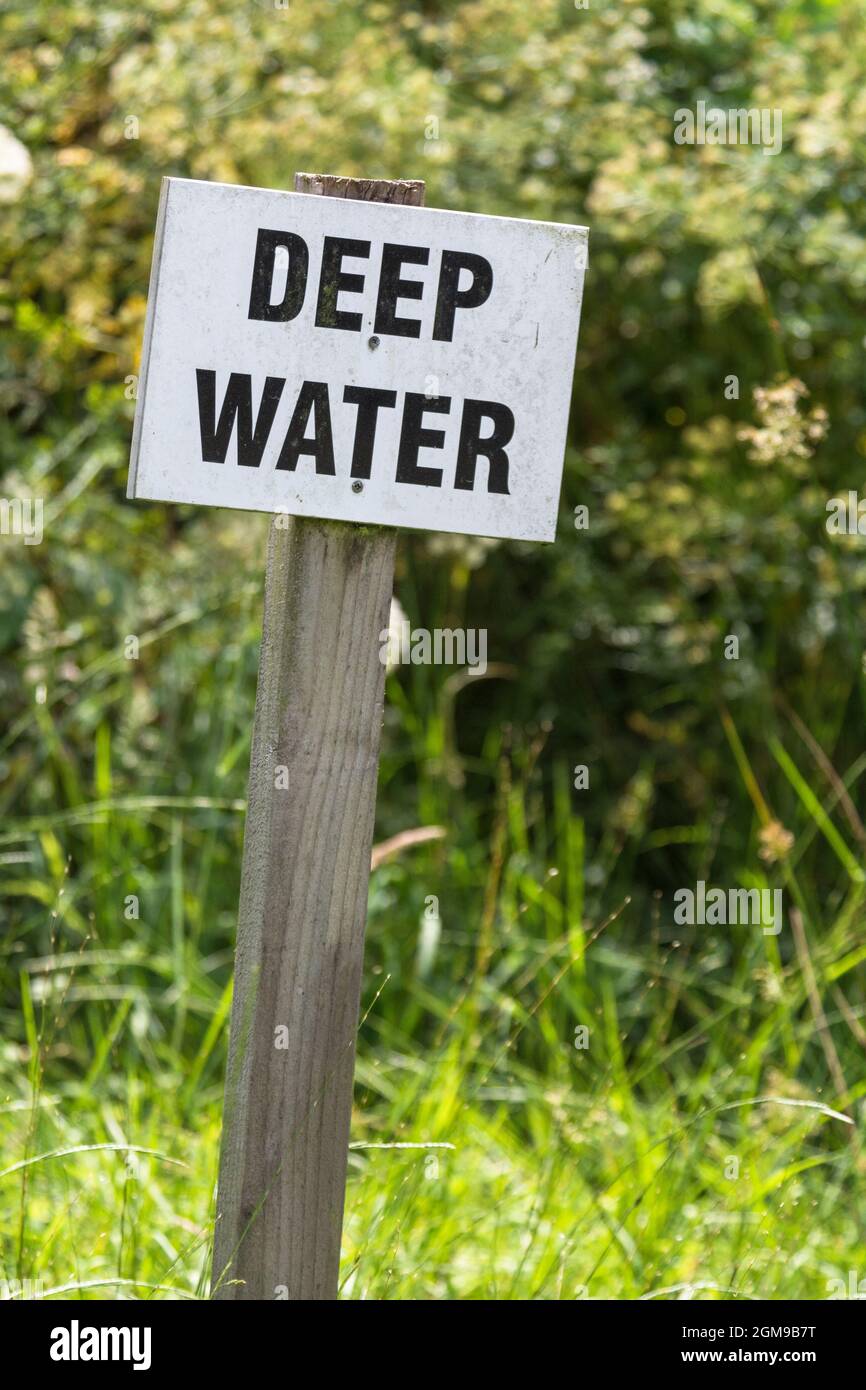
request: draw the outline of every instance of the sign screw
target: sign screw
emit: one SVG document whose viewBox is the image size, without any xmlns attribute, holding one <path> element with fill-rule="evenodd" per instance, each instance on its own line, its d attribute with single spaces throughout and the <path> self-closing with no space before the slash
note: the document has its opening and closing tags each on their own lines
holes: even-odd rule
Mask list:
<svg viewBox="0 0 866 1390">
<path fill-rule="evenodd" d="M 352 491 L 356 493 L 360 493 L 363 489 L 363 484 L 360 480 L 356 480 L 351 483 Z"/>
<path fill-rule="evenodd" d="M 374 335 L 368 339 L 368 346 L 372 351 L 378 348 L 380 344 L 380 340 L 379 337 Z"/>
</svg>

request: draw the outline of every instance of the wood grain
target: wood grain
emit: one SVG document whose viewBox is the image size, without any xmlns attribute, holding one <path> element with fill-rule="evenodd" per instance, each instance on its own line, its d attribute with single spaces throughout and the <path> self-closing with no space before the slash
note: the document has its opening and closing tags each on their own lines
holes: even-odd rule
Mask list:
<svg viewBox="0 0 866 1390">
<path fill-rule="evenodd" d="M 381 202 L 411 206 L 422 206 L 424 201 L 425 183 L 418 180 L 399 180 L 365 179 L 346 176 L 299 173 L 295 175 L 295 191 L 339 198 Z"/>
<path fill-rule="evenodd" d="M 252 748 L 214 1246 L 212 1296 L 221 1299 L 329 1299 L 336 1298 L 352 1100 L 352 1091 L 385 675 L 379 635 L 388 624 L 396 542 L 394 531 L 304 518 L 276 518 L 270 529 L 261 656 Z M 424 183 L 296 175 L 296 191 L 421 205 Z"/>
</svg>

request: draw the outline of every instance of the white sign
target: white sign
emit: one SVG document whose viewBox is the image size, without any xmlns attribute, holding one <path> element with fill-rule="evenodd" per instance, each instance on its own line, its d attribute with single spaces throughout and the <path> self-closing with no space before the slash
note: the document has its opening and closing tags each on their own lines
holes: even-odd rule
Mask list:
<svg viewBox="0 0 866 1390">
<path fill-rule="evenodd" d="M 250 188 L 171 178 L 163 181 L 132 448 L 129 496 L 528 540 L 554 539 L 588 238 L 586 228 Z"/>
</svg>

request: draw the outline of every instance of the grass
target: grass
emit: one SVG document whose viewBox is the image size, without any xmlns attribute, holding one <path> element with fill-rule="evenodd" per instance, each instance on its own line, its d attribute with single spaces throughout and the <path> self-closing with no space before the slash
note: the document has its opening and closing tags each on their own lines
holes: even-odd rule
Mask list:
<svg viewBox="0 0 866 1390">
<path fill-rule="evenodd" d="M 605 833 L 589 843 L 568 768 L 546 753 L 546 731 L 490 730 L 480 756 L 462 759 L 454 746 L 456 683 L 423 667 L 390 678 L 379 812 L 402 805 L 403 824 L 446 826 L 446 839 L 414 846 L 373 873 L 341 1279 L 344 1298 L 824 1298 L 835 1280 L 866 1269 L 863 1131 L 862 920 L 862 829 L 844 779 L 824 765 L 797 766 L 790 744 L 773 746 L 796 834 L 792 848 L 770 866 L 754 853 L 757 832 L 773 818 L 730 713 L 721 717 L 755 815 L 743 849 L 742 886 L 783 886 L 796 923 L 775 938 L 754 927 L 673 928 L 671 893 L 621 892 L 644 856 L 686 844 L 712 879 L 712 825 L 648 831 L 645 816 L 653 770 L 639 767 Z M 39 703 L 33 713 L 62 801 L 55 811 L 9 822 L 0 847 L 12 924 L 4 945 L 5 981 L 0 1119 L 0 1276 L 13 1296 L 34 1285 L 48 1297 L 207 1297 L 243 800 L 233 793 L 245 772 L 244 689 L 235 668 L 235 703 L 214 698 L 232 659 L 194 682 L 208 752 L 180 795 L 135 795 L 114 760 L 111 711 L 135 676 L 120 669 L 104 683 L 89 767 L 69 757 L 69 725 L 82 710 Z M 816 902 L 814 858 L 836 864 L 838 888 Z M 254 659 L 256 592 L 240 601 L 241 628 Z M 160 736 L 170 750 L 172 719 Z"/>
</svg>

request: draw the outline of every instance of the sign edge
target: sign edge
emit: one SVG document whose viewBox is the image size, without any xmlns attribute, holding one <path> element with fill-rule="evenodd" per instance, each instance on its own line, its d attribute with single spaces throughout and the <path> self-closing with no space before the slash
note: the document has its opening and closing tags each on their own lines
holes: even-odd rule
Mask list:
<svg viewBox="0 0 866 1390">
<path fill-rule="evenodd" d="M 127 499 L 136 499 L 141 439 L 149 364 L 151 355 L 159 278 L 165 241 L 165 227 L 171 184 L 176 181 L 170 176 L 162 177 L 155 229 L 142 348 L 142 353 L 130 450 L 130 459 L 127 486 Z"/>
</svg>

